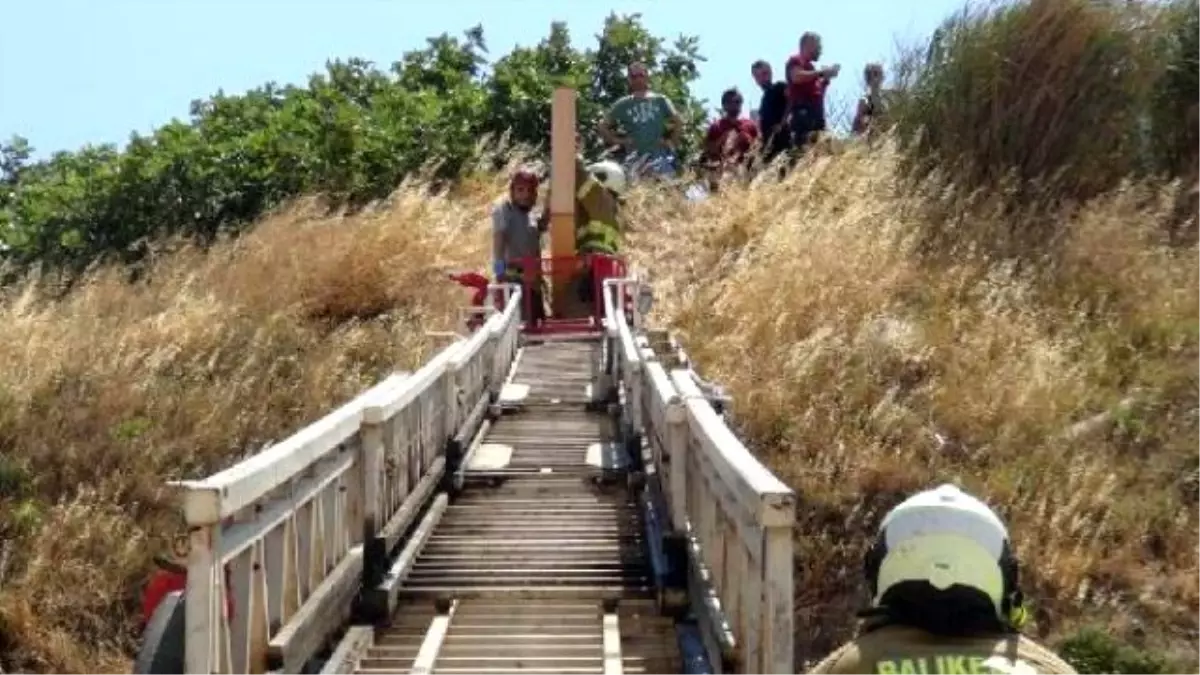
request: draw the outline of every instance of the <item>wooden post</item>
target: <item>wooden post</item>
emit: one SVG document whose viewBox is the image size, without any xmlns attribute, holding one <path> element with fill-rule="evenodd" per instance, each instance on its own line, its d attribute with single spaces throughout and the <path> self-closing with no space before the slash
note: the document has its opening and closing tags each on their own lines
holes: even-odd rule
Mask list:
<svg viewBox="0 0 1200 675">
<path fill-rule="evenodd" d="M 575 229 L 576 155 L 575 141 L 576 131 L 576 90 L 561 86 L 554 91 L 552 103 L 551 144 L 552 175 L 550 189 L 550 256 L 557 259 L 574 257 L 576 253 Z M 551 280 L 551 315 L 563 316 L 567 311 L 569 300 L 569 283 L 573 276 L 572 266 L 567 265 L 565 261 L 558 260 L 553 263 Z"/>
</svg>

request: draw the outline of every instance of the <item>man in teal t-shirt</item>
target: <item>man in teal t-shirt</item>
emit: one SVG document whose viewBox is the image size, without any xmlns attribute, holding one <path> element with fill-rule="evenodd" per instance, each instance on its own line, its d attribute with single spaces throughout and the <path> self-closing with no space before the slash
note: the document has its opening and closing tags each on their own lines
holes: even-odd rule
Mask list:
<svg viewBox="0 0 1200 675">
<path fill-rule="evenodd" d="M 679 117 L 670 99 L 649 89 L 647 69 L 642 63 L 632 63 L 628 69 L 631 93 L 621 98 L 609 109 L 599 125 L 599 131 L 607 143 L 620 145 L 638 162 L 651 161 L 672 152 L 674 144 L 681 126 Z"/>
</svg>

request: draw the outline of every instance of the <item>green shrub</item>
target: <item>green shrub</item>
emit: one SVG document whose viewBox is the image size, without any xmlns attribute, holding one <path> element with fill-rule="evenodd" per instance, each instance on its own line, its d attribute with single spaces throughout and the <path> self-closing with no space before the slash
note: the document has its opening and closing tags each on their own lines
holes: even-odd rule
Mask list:
<svg viewBox="0 0 1200 675">
<path fill-rule="evenodd" d="M 1022 203 L 1085 199 L 1112 188 L 1128 176 L 1163 169 L 1181 175 L 1187 162 L 1180 153 L 1195 153 L 1195 122 L 1185 123 L 1189 109 L 1194 116 L 1196 97 L 1196 0 L 1176 0 L 1170 5 L 1146 2 L 1106 3 L 1083 0 L 1021 0 L 966 8 L 946 21 L 927 43 L 902 84 L 891 114 L 908 154 L 908 169 L 923 177 L 936 168 L 954 177 L 956 184 L 968 192 L 1007 183 L 1008 191 Z"/>
<path fill-rule="evenodd" d="M 1163 14 L 1156 52 L 1162 55 L 1162 71 L 1155 84 L 1150 106 L 1151 114 L 1152 146 L 1156 169 L 1177 176 L 1195 176 L 1197 169 L 1197 149 L 1200 144 L 1198 110 L 1200 98 L 1200 3 L 1195 0 L 1173 0 Z"/>
<path fill-rule="evenodd" d="M 1172 667 L 1164 657 L 1130 646 L 1120 643 L 1106 632 L 1093 628 L 1085 628 L 1063 641 L 1059 648 L 1060 654 L 1080 673 L 1132 673 L 1149 674 L 1179 672 L 1185 672 Z"/>
</svg>

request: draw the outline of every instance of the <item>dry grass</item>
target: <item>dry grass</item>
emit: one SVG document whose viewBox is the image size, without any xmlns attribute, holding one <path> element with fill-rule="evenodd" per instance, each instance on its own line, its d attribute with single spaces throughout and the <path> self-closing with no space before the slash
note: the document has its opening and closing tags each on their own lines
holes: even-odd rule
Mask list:
<svg viewBox="0 0 1200 675">
<path fill-rule="evenodd" d="M 348 219 L 317 217 L 315 207 L 300 205 L 267 220 L 239 242 L 220 245 L 210 256 L 188 249 L 165 255 L 152 266 L 148 283 L 129 285 L 118 270 L 100 270 L 62 301 L 48 301 L 34 283 L 0 304 L 0 625 L 0 672 L 127 672 L 135 645 L 138 595 L 152 563 L 181 525 L 163 489 L 166 479 L 200 476 L 288 435 L 395 370 L 413 368 L 442 343 L 424 331 L 450 329 L 456 308 L 465 304 L 464 292 L 439 274 L 448 266 L 465 262 L 483 269 L 488 203 L 503 186 L 478 181 L 462 195 L 429 199 L 416 188 L 400 190 L 389 209 Z"/>
<path fill-rule="evenodd" d="M 850 634 L 862 596 L 861 554 L 882 513 L 908 493 L 945 481 L 959 482 L 996 505 L 1009 522 L 1024 566 L 1024 586 L 1035 607 L 1035 635 L 1057 640 L 1085 620 L 1103 623 L 1119 635 L 1157 650 L 1177 650 L 1195 667 L 1197 619 L 1197 372 L 1198 280 L 1196 247 L 1172 250 L 1159 242 L 1175 196 L 1169 188 L 1125 186 L 1065 215 L 1067 236 L 1042 264 L 1017 266 L 970 255 L 935 262 L 921 257 L 915 247 L 930 226 L 928 200 L 896 191 L 897 157 L 885 146 L 868 156 L 861 147 L 808 165 L 784 184 L 734 190 L 691 209 L 645 201 L 637 206 L 652 225 L 633 237 L 637 255 L 655 274 L 659 321 L 673 324 L 703 369 L 732 392 L 740 430 L 779 475 L 798 491 L 797 603 L 800 659 L 817 659 Z M 977 204 L 970 219 L 1003 218 Z M 1132 404 L 1107 417 L 1095 417 L 1131 397 Z M 660 208 L 673 212 L 670 221 L 655 217 Z"/>
<path fill-rule="evenodd" d="M 862 549 L 883 511 L 907 493 L 940 481 L 959 481 L 997 505 L 1012 524 L 1040 636 L 1057 640 L 1087 619 L 1158 650 L 1185 650 L 1194 665 L 1197 623 L 1197 251 L 1159 245 L 1159 226 L 1174 198 L 1166 188 L 1127 186 L 1065 215 L 1069 235 L 1042 266 L 1018 268 L 981 258 L 923 261 L 913 248 L 930 226 L 928 198 L 896 194 L 896 156 L 882 146 L 870 156 L 855 148 L 805 167 L 784 184 L 728 189 L 717 199 L 691 206 L 673 193 L 637 192 L 630 207 L 641 228 L 629 236 L 633 254 L 654 271 L 659 302 L 655 320 L 674 325 L 708 374 L 732 389 L 740 431 L 798 493 L 798 642 L 801 659 L 818 658 L 850 634 L 859 600 Z M 464 294 L 438 278 L 445 264 L 484 262 L 486 202 L 501 192 L 501 178 L 476 180 L 457 197 L 428 199 L 414 188 L 400 191 L 389 209 L 350 219 L 322 219 L 302 207 L 268 219 L 248 236 L 205 257 L 189 249 L 161 258 L 146 284 L 129 286 L 113 271 L 101 271 L 65 300 L 50 303 L 30 287 L 0 307 L 0 495 L 0 534 L 6 542 L 0 568 L 0 666 L 27 671 L 126 670 L 134 646 L 137 596 L 153 555 L 180 524 L 161 488 L 165 479 L 204 473 L 291 432 L 393 370 L 419 363 L 434 346 L 422 331 L 445 328 Z M 1133 397 L 1106 422 L 1074 426 Z M 978 204 L 973 219 L 1001 218 Z"/>
</svg>

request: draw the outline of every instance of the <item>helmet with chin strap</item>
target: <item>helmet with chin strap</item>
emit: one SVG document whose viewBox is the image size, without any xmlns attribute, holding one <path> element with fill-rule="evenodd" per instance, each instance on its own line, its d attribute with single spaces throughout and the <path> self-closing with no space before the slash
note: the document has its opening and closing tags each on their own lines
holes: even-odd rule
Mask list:
<svg viewBox="0 0 1200 675">
<path fill-rule="evenodd" d="M 938 611 L 938 604 L 958 604 L 981 608 L 988 606 L 1001 626 L 1018 629 L 1024 622 L 1025 614 L 1018 588 L 1018 569 L 1005 525 L 987 505 L 953 485 L 946 484 L 912 496 L 891 510 L 883 519 L 877 540 L 867 554 L 864 563 L 872 608 L 885 610 L 904 607 L 907 613 L 933 618 L 934 613 L 949 617 L 957 615 L 957 610 Z"/>
<path fill-rule="evenodd" d="M 626 178 L 624 169 L 616 161 L 606 160 L 597 162 L 587 166 L 586 170 L 598 182 L 607 189 L 618 195 L 623 194 L 626 188 Z"/>
</svg>

